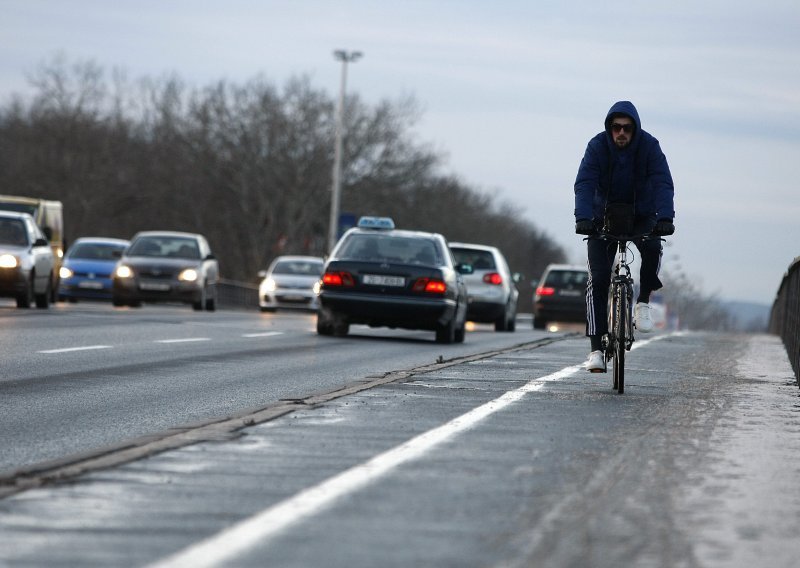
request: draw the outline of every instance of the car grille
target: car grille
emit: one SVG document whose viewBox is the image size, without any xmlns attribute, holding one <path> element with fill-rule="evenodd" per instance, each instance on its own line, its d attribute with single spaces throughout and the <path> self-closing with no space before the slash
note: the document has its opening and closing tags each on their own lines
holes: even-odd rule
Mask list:
<svg viewBox="0 0 800 568">
<path fill-rule="evenodd" d="M 138 270 L 138 276 L 150 279 L 159 280 L 172 280 L 175 274 L 174 270 L 161 267 L 140 267 Z"/>
</svg>

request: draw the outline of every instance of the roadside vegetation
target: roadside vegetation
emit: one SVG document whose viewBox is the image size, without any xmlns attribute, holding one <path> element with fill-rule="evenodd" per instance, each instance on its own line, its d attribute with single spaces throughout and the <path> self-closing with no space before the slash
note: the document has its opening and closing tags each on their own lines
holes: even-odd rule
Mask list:
<svg viewBox="0 0 800 568">
<path fill-rule="evenodd" d="M 200 88 L 189 87 L 178 77 L 130 81 L 119 71 L 108 72 L 92 62 L 70 63 L 59 56 L 30 75 L 35 96 L 14 98 L 0 110 L 0 193 L 37 196 L 64 202 L 67 239 L 90 235 L 130 238 L 136 231 L 155 228 L 205 233 L 217 253 L 224 278 L 255 283 L 257 273 L 279 254 L 324 255 L 328 228 L 336 100 L 305 77 L 296 77 L 279 88 L 260 76 L 240 85 L 223 81 Z M 548 263 L 564 261 L 564 250 L 513 209 L 445 171 L 443 157 L 413 137 L 412 130 L 419 113 L 412 98 L 368 104 L 352 93 L 346 100 L 341 211 L 355 215 L 391 215 L 399 227 L 440 232 L 450 239 L 500 246 L 513 269 L 529 279 L 537 277 Z M 522 283 L 523 309 L 530 309 L 530 284 Z"/>
<path fill-rule="evenodd" d="M 336 100 L 305 77 L 295 77 L 279 88 L 262 76 L 241 84 L 222 81 L 203 87 L 190 87 L 177 76 L 129 80 L 123 71 L 105 69 L 92 62 L 70 62 L 58 55 L 29 75 L 35 93 L 27 98 L 15 96 L 0 107 L 0 193 L 62 200 L 68 241 L 85 235 L 128 238 L 140 230 L 181 230 L 205 234 L 219 258 L 221 274 L 227 279 L 252 283 L 274 257 L 283 254 L 325 255 L 329 216 Z M 539 277 L 548 263 L 566 261 L 564 250 L 513 207 L 445 170 L 445 157 L 414 137 L 413 128 L 420 114 L 413 98 L 367 103 L 350 93 L 345 104 L 341 211 L 354 215 L 393 216 L 398 227 L 439 232 L 450 240 L 495 245 L 503 251 L 513 271 L 521 274 L 519 311 L 531 312 L 532 280 Z M 729 329 L 730 320 L 717 300 L 676 277 L 664 296 L 687 316 L 686 324 L 696 329 Z"/>
</svg>

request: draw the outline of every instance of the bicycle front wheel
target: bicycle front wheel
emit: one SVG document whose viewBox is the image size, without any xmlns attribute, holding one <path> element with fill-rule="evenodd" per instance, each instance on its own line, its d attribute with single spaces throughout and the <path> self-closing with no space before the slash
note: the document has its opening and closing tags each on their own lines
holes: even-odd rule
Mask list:
<svg viewBox="0 0 800 568">
<path fill-rule="evenodd" d="M 630 312 L 628 304 L 628 297 L 623 286 L 619 286 L 615 288 L 613 312 L 613 333 L 615 337 L 613 348 L 613 364 L 614 388 L 620 394 L 624 394 L 624 372 L 627 335 L 629 327 L 628 323 L 630 316 Z"/>
</svg>

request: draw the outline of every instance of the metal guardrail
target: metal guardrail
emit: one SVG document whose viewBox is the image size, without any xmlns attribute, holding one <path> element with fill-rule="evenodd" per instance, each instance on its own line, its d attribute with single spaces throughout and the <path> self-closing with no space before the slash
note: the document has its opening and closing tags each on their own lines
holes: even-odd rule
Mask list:
<svg viewBox="0 0 800 568">
<path fill-rule="evenodd" d="M 784 344 L 797 380 L 800 387 L 800 257 L 797 257 L 791 264 L 783 278 L 771 311 L 769 328 L 769 332 L 780 336 Z"/>
<path fill-rule="evenodd" d="M 225 308 L 254 309 L 258 309 L 258 285 L 224 279 L 219 279 L 217 286 L 217 301 L 220 307 Z"/>
</svg>

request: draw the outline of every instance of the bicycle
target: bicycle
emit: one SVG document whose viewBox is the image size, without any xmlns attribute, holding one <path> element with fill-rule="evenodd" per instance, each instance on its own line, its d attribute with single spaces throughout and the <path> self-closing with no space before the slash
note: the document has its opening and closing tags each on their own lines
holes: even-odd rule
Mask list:
<svg viewBox="0 0 800 568">
<path fill-rule="evenodd" d="M 625 351 L 630 351 L 635 340 L 633 329 L 632 313 L 634 282 L 631 272 L 628 259 L 628 246 L 631 241 L 657 238 L 663 240 L 658 236 L 650 234 L 630 235 L 618 236 L 603 232 L 586 238 L 595 238 L 617 243 L 618 260 L 615 265 L 609 289 L 608 332 L 603 339 L 604 363 L 604 372 L 607 372 L 607 361 L 613 361 L 613 389 L 620 394 L 624 394 L 624 381 Z"/>
</svg>

